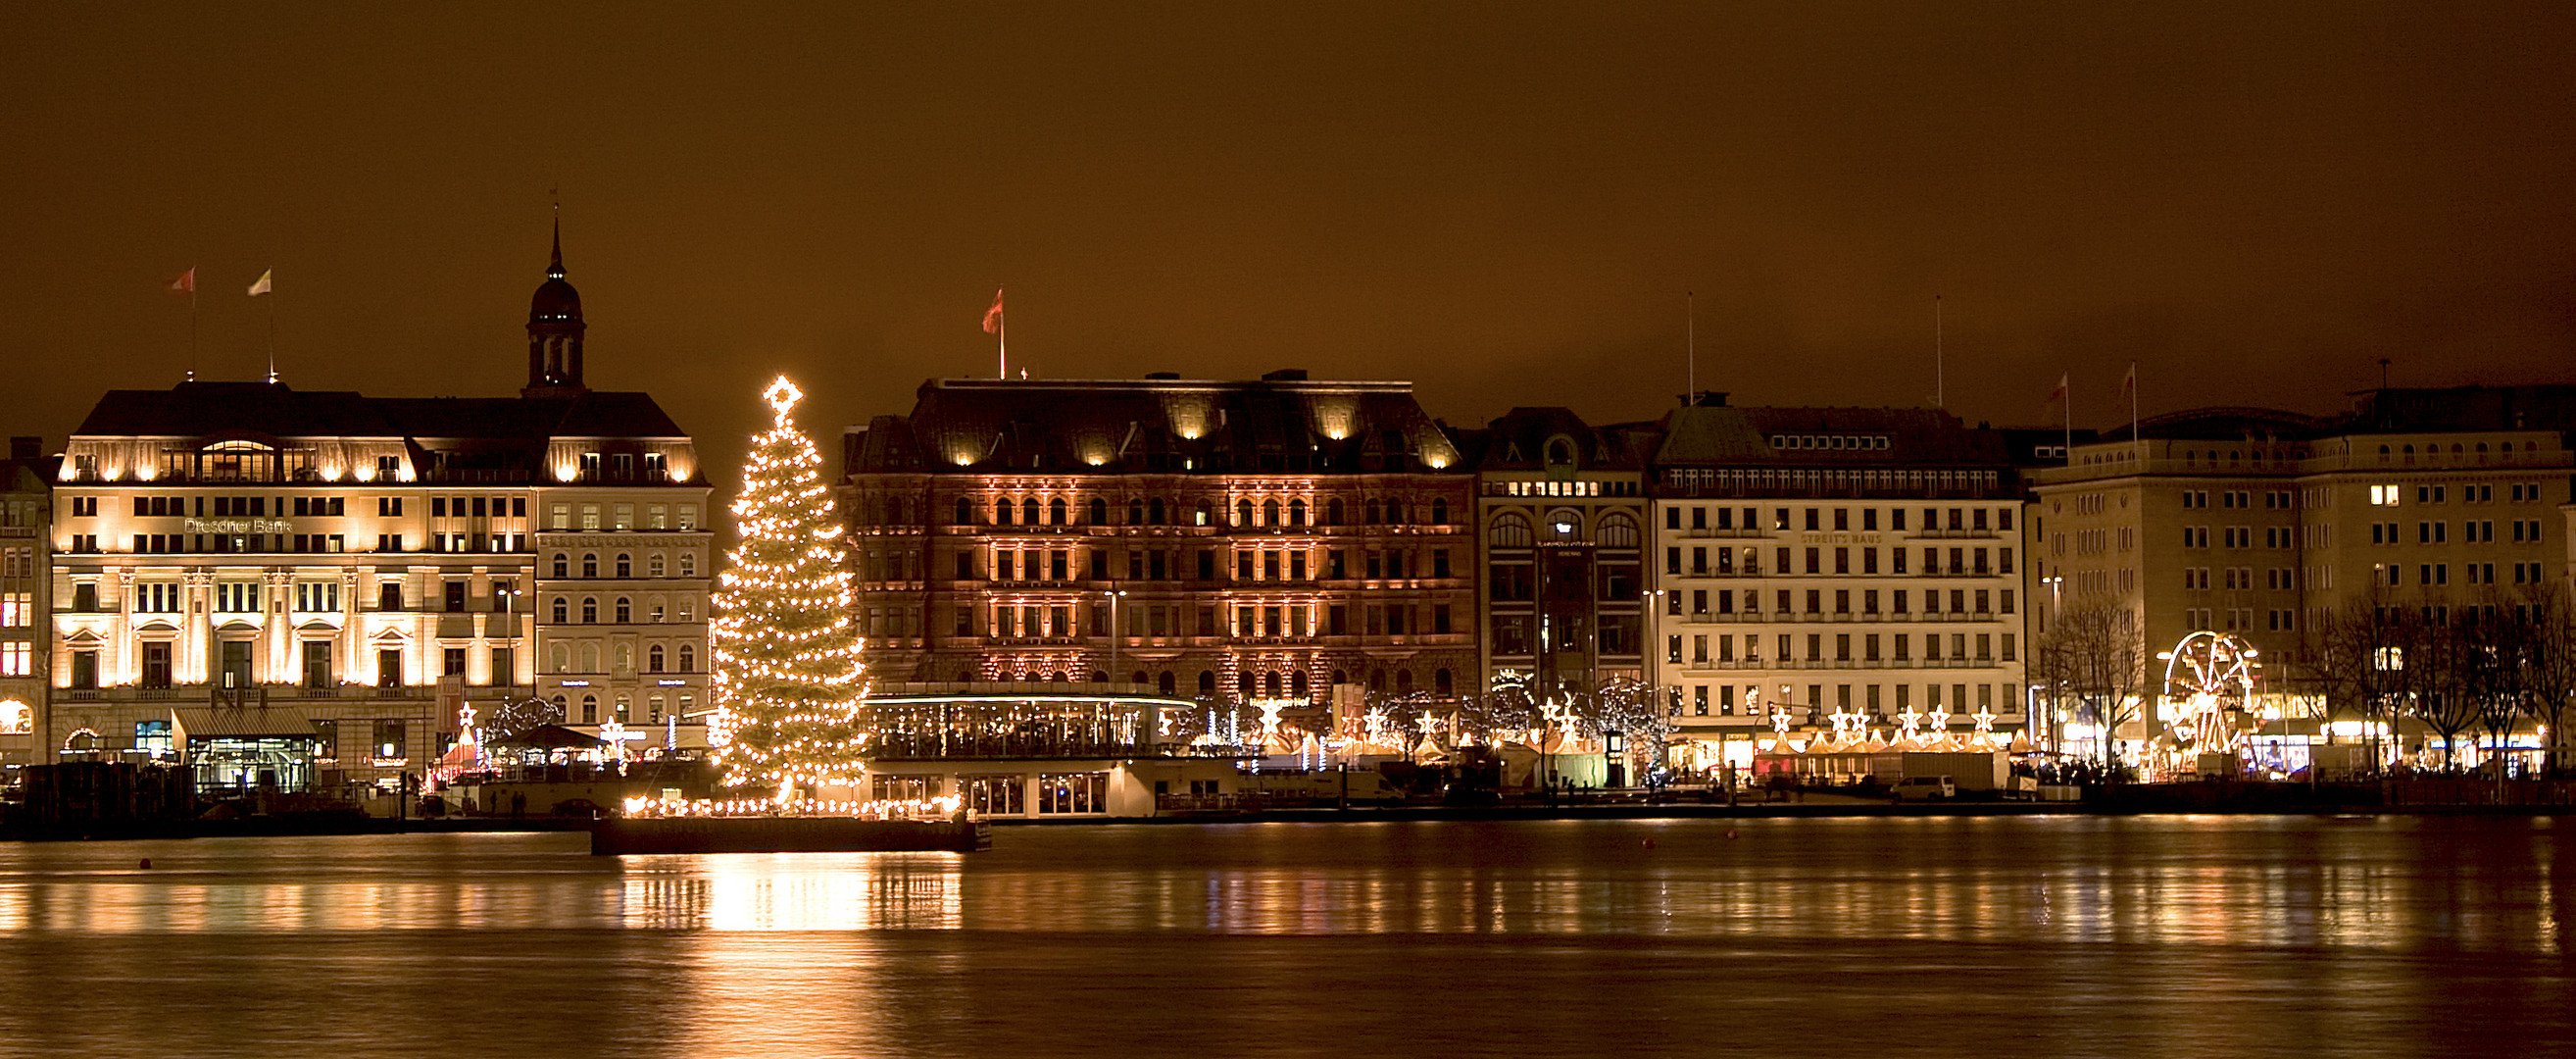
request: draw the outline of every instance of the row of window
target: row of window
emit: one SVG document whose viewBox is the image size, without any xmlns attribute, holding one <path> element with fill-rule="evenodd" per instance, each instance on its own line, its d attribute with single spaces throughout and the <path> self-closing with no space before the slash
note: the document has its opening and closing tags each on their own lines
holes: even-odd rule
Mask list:
<svg viewBox="0 0 2576 1059">
<path fill-rule="evenodd" d="M 995 581 L 1072 581 L 1075 549 L 1002 549 L 993 550 L 987 564 Z M 1449 549 L 1430 549 L 1427 575 L 1420 563 L 1422 555 L 1401 550 L 1366 550 L 1357 569 L 1363 579 L 1446 578 L 1453 576 Z M 1235 553 L 1234 581 L 1304 581 L 1309 579 L 1309 549 L 1238 549 Z M 1181 549 L 1127 549 L 1126 576 L 1131 581 L 1185 580 Z M 1345 549 L 1322 550 L 1324 580 L 1350 580 L 1355 569 Z M 1113 578 L 1110 549 L 1085 549 L 1088 581 L 1107 581 Z M 1217 580 L 1216 549 L 1198 549 L 1196 553 L 1196 580 Z M 958 552 L 955 557 L 955 579 L 978 580 L 973 552 Z"/>
<path fill-rule="evenodd" d="M 600 553 L 584 552 L 578 560 L 579 578 L 598 579 L 607 571 L 607 576 L 616 579 L 631 579 L 636 571 L 632 553 L 621 552 L 608 559 L 604 567 Z M 550 577 L 554 579 L 569 579 L 576 566 L 568 552 L 551 553 L 549 563 Z M 664 552 L 647 552 L 644 564 L 645 576 L 649 578 L 666 577 L 666 561 Z M 682 551 L 676 554 L 677 577 L 695 577 L 695 552 Z"/>
<path fill-rule="evenodd" d="M 1797 662 L 1912 661 L 1913 634 L 1834 634 L 1832 655 L 1828 660 L 1824 634 L 1805 634 L 1803 658 L 1792 653 L 1798 642 L 1795 634 L 1776 634 L 1774 662 L 1786 666 Z M 2016 661 L 2016 634 L 2000 634 L 2000 655 L 1996 653 L 1998 634 L 1922 633 L 1922 662 L 1942 662 L 1945 639 L 1951 660 Z M 1735 634 L 1702 635 L 1691 635 L 1688 664 L 1731 663 L 1762 663 L 1763 634 L 1742 634 L 1740 658 Z M 1682 634 L 1667 635 L 1667 664 L 1684 664 Z M 1882 641 L 1892 652 L 1882 655 Z M 1710 653 L 1713 640 L 1717 653 Z M 1861 653 L 1854 657 L 1855 644 Z"/>
<path fill-rule="evenodd" d="M 1969 710 L 1973 691 L 1975 709 L 1990 713 L 1999 701 L 2009 709 L 2018 692 L 2015 684 L 1949 684 L 1946 699 L 1942 683 L 1923 685 L 1922 713 Z M 1740 690 L 1734 685 L 1689 684 L 1666 688 L 1668 716 L 1683 716 L 1686 687 L 1691 716 L 1738 716 Z M 1883 685 L 1832 685 L 1832 707 L 1840 711 L 1867 710 L 1878 724 L 1895 724 L 1895 718 L 1887 715 Z M 1759 684 L 1741 687 L 1743 716 L 1766 716 L 1783 706 L 1777 703 L 1762 704 Z M 1826 685 L 1807 685 L 1805 699 L 1788 709 L 1797 717 L 1825 706 Z M 1893 684 L 1893 708 L 1899 715 L 1914 709 L 1913 685 Z"/>
<path fill-rule="evenodd" d="M 1236 673 L 1235 692 L 1241 699 L 1293 697 L 1311 699 L 1318 692 L 1308 672 L 1301 668 L 1285 672 L 1241 670 Z M 960 672 L 956 678 L 960 683 L 1017 679 L 1031 683 L 1066 683 L 1079 678 L 1073 671 L 1044 668 L 1051 663 L 1040 659 L 1035 667 L 1014 672 Z M 1399 666 L 1391 676 L 1386 668 L 1374 668 L 1365 675 L 1365 683 L 1372 694 L 1412 695 L 1419 689 L 1413 669 Z M 1165 668 L 1155 675 L 1139 669 L 1128 678 L 1135 684 L 1153 683 L 1164 696 L 1179 695 L 1179 675 Z M 1431 693 L 1442 698 L 1455 694 L 1455 677 L 1449 668 L 1436 668 L 1431 675 Z M 1207 700 L 1217 697 L 1220 679 L 1214 670 L 1201 670 L 1196 676 L 1196 696 Z M 1346 670 L 1332 670 L 1325 687 L 1352 682 Z M 1109 674 L 1095 670 L 1088 677 L 1094 683 L 1106 682 Z"/>
<path fill-rule="evenodd" d="M 1792 561 L 1803 557 L 1803 574 L 1880 575 L 1882 550 L 1887 558 L 1885 574 L 1909 575 L 1909 548 L 1841 547 L 1806 547 L 1802 555 L 1788 547 L 1775 547 L 1773 575 L 1787 575 L 1802 572 Z M 1946 571 L 1941 548 L 1923 547 L 1919 567 L 1920 575 L 1981 576 L 2014 574 L 2013 548 L 1948 548 Z M 1763 575 L 1758 547 L 1741 549 L 1727 548 L 1691 547 L 1688 575 Z M 1682 547 L 1666 547 L 1665 574 L 1675 576 L 1685 575 Z"/>
<path fill-rule="evenodd" d="M 1927 614 L 2013 614 L 2016 606 L 2016 590 L 1948 589 L 1948 610 L 1942 609 L 1942 589 L 1921 590 L 1921 612 Z M 1712 590 L 1689 590 L 1689 614 L 1696 616 L 1739 613 L 1753 613 L 1761 613 L 1762 593 L 1759 589 L 1713 591 L 1715 610 L 1711 610 Z M 1774 611 L 1784 616 L 1795 613 L 1826 614 L 1824 590 L 1805 589 L 1803 611 L 1793 610 L 1793 589 L 1775 589 Z M 1913 593 L 1906 589 L 1885 590 L 1892 614 L 1911 614 Z M 1831 591 L 1832 614 L 1852 614 L 1855 592 L 1846 588 Z M 1882 590 L 1868 589 L 1857 593 L 1861 614 L 1879 614 Z M 1683 592 L 1672 590 L 1666 598 L 1667 616 L 1685 615 Z M 1999 595 L 2000 609 L 1988 607 Z"/>
<path fill-rule="evenodd" d="M 1232 527 L 1335 526 L 1347 524 L 1348 506 L 1343 498 L 1327 498 L 1318 511 L 1302 498 L 1255 502 L 1247 498 L 1234 503 Z M 1065 498 L 1057 497 L 1042 502 L 1037 497 L 1003 498 L 992 501 L 990 526 L 1072 526 L 1076 511 Z M 1205 500 L 1186 507 L 1178 499 L 1168 503 L 1162 498 L 1136 498 L 1128 502 L 1125 525 L 1213 525 L 1220 509 Z M 1369 498 L 1359 505 L 1363 525 L 1414 524 L 1415 507 L 1404 500 Z M 1089 498 L 1081 525 L 1112 526 L 1110 502 L 1103 497 Z M 961 496 L 954 502 L 953 525 L 975 525 L 978 509 L 973 501 Z M 1449 525 L 1449 504 L 1445 498 L 1435 498 L 1427 505 L 1427 525 Z M 1318 517 L 1310 524 L 1310 512 Z"/>
<path fill-rule="evenodd" d="M 2406 487 L 2392 484 L 2369 486 L 2369 501 L 2372 506 L 2399 506 L 2404 500 Z M 2413 489 L 2416 504 L 2438 504 L 2447 502 L 2450 486 L 2445 484 L 2418 484 Z M 2462 503 L 2495 503 L 2495 491 L 2493 484 L 2462 484 L 2458 486 Z M 2539 502 L 2542 498 L 2542 486 L 2537 483 L 2508 483 L 2508 502 L 2517 503 Z"/>
<path fill-rule="evenodd" d="M 1832 531 L 1877 531 L 1880 527 L 1882 508 L 1804 507 L 1794 520 L 1792 507 L 1773 507 L 1769 528 L 1774 531 L 1801 530 L 1815 532 Z M 1944 530 L 1945 511 L 1947 531 L 2012 531 L 2014 507 L 2005 506 L 1992 508 L 1923 507 L 1918 525 L 1925 532 Z M 1682 530 L 1686 511 L 1689 529 L 1760 530 L 1759 508 L 1748 506 L 1742 508 L 1668 505 L 1665 509 L 1665 530 Z M 1891 507 L 1884 510 L 1888 532 L 1908 532 L 1908 508 Z M 1858 513 L 1857 528 L 1854 524 L 1855 509 Z"/>
<path fill-rule="evenodd" d="M 979 608 L 961 605 L 956 611 L 955 635 L 1007 638 L 1072 638 L 1084 636 L 1149 639 L 1189 635 L 1218 637 L 1219 609 L 1212 606 L 1195 607 L 1195 633 L 1182 632 L 1183 606 L 1139 603 L 1113 611 L 1103 603 L 1084 606 L 1085 626 L 1077 627 L 1072 604 L 1027 605 L 1003 604 L 991 608 L 989 625 L 978 629 Z M 1319 608 L 1306 605 L 1235 606 L 1231 634 L 1242 638 L 1264 637 L 1353 636 L 1350 606 L 1336 604 Z M 1359 636 L 1398 636 L 1420 633 L 1446 634 L 1454 631 L 1453 609 L 1444 603 L 1429 606 L 1430 627 L 1422 628 L 1415 606 L 1398 604 L 1368 604 L 1360 607 Z"/>
<path fill-rule="evenodd" d="M 2496 541 L 2496 523 L 2492 520 L 2469 520 L 2459 523 L 2463 543 L 2492 543 Z M 2512 543 L 2540 543 L 2544 541 L 2543 522 L 2539 520 L 2511 520 L 2509 524 Z M 2448 543 L 2450 523 L 2436 521 L 2418 522 L 2414 543 Z M 2404 544 L 2398 522 L 2372 523 L 2372 544 Z"/>
</svg>

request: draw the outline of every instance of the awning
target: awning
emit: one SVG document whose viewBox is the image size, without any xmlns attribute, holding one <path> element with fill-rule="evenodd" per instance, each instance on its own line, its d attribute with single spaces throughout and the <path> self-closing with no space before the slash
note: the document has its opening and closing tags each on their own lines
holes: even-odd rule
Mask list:
<svg viewBox="0 0 2576 1059">
<path fill-rule="evenodd" d="M 263 738 L 317 738 L 317 733 L 309 718 L 301 710 L 285 707 L 260 707 L 231 709 L 180 709 L 172 711 L 176 726 L 191 740 L 222 738 L 258 739 Z"/>
</svg>

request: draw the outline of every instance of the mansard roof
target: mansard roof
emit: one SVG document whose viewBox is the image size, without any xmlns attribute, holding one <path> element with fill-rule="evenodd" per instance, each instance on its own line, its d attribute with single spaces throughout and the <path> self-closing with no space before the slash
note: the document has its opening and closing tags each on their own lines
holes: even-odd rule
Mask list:
<svg viewBox="0 0 2576 1059">
<path fill-rule="evenodd" d="M 925 382 L 908 417 L 879 416 L 844 440 L 849 473 L 912 471 L 982 473 L 1028 470 L 1112 473 L 1147 471 L 1189 473 L 1436 471 L 1464 469 L 1456 445 L 1418 404 L 1408 383 L 1307 381 L 1300 372 L 1281 372 L 1257 381 L 1186 380 L 1162 377 L 1139 380 L 1022 380 L 936 379 Z"/>
<path fill-rule="evenodd" d="M 1971 428 L 1945 410 L 1916 408 L 1766 407 L 1700 404 L 1671 410 L 1662 422 L 1662 439 L 1651 462 L 1660 465 L 1766 465 L 1865 466 L 1912 465 L 1934 466 L 2005 465 L 2011 462 L 2003 437 L 1994 430 Z"/>
<path fill-rule="evenodd" d="M 1631 438 L 1637 424 L 1593 426 L 1566 407 L 1517 407 L 1479 430 L 1459 431 L 1461 447 L 1470 451 L 1470 461 L 1482 471 L 1542 470 L 1550 466 L 1546 449 L 1552 440 L 1563 437 L 1572 447 L 1572 466 L 1581 470 L 1632 471 L 1642 467 L 1643 458 Z"/>
<path fill-rule="evenodd" d="M 536 442 L 552 437 L 672 438 L 686 435 L 645 393 L 588 392 L 566 398 L 373 398 L 349 391 L 296 391 L 283 384 L 260 382 L 185 382 L 167 391 L 121 390 L 107 392 L 75 432 L 76 437 L 257 435 L 280 438 L 329 437 L 428 438 Z"/>
</svg>

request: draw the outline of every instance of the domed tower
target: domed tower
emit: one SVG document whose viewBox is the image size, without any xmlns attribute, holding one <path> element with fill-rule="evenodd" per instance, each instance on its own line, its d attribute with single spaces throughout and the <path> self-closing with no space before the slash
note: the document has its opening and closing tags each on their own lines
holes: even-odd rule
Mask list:
<svg viewBox="0 0 2576 1059">
<path fill-rule="evenodd" d="M 560 219 L 555 224 L 552 254 L 546 280 L 534 292 L 527 327 L 529 335 L 529 377 L 522 395 L 529 398 L 572 397 L 587 391 L 583 381 L 583 343 L 585 329 L 578 292 L 566 281 L 560 246 Z"/>
</svg>

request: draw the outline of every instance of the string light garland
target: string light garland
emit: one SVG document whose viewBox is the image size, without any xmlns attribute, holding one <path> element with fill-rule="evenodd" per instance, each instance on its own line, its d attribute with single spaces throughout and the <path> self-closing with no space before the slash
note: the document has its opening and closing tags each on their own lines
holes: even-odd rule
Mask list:
<svg viewBox="0 0 2576 1059">
<path fill-rule="evenodd" d="M 715 712 L 710 733 L 729 784 L 777 787 L 777 804 L 791 804 L 796 788 L 858 779 L 863 770 L 865 688 L 859 638 L 852 620 L 853 587 L 819 451 L 794 424 L 791 410 L 804 394 L 782 375 L 762 393 L 775 415 L 773 427 L 755 436 L 740 495 L 731 508 L 739 533 L 713 597 L 709 626 Z"/>
</svg>

